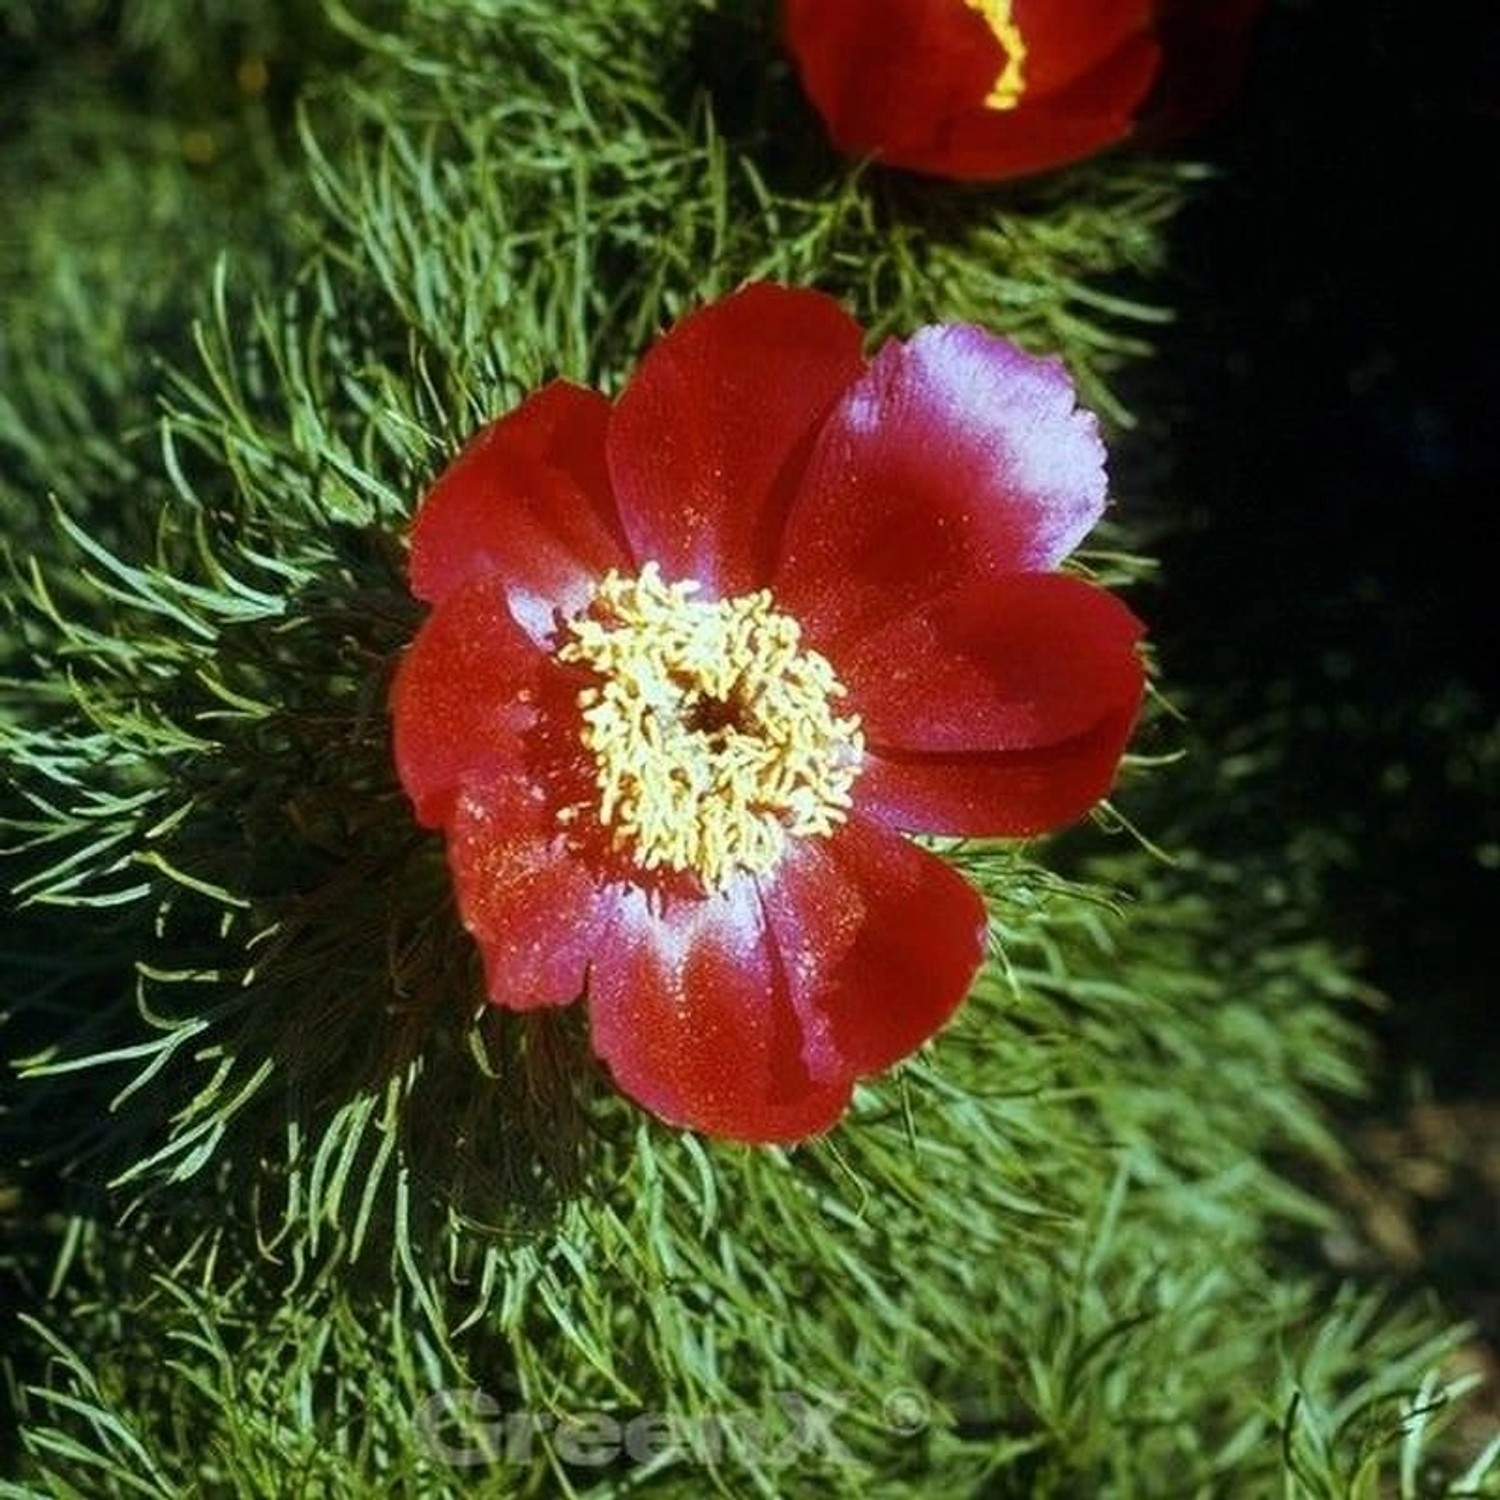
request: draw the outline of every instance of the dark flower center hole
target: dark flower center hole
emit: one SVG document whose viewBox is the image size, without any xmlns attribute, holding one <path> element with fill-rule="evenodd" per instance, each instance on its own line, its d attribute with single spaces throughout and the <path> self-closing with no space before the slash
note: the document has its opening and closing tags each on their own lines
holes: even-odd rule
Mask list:
<svg viewBox="0 0 1500 1500">
<path fill-rule="evenodd" d="M 685 707 L 682 718 L 682 725 L 688 732 L 702 736 L 711 746 L 718 747 L 723 745 L 730 731 L 735 730 L 744 733 L 754 733 L 754 727 L 740 704 L 733 698 L 724 699 L 705 694 L 697 696 Z"/>
</svg>

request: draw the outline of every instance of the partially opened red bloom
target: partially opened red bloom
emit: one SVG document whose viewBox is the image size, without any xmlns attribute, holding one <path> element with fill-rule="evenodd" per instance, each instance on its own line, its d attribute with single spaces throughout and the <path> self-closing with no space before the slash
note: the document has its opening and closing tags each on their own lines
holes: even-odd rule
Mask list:
<svg viewBox="0 0 1500 1500">
<path fill-rule="evenodd" d="M 797 1140 L 837 1121 L 857 1081 L 909 1054 L 941 1026 L 965 995 L 984 954 L 985 908 L 963 878 L 901 833 L 1021 836 L 1075 820 L 1109 789 L 1143 692 L 1136 619 L 1106 591 L 1052 569 L 1091 527 L 1104 505 L 1103 448 L 1064 371 L 972 326 L 929 327 L 865 360 L 860 328 L 828 297 L 755 284 L 679 322 L 648 354 L 618 400 L 557 380 L 479 434 L 426 495 L 412 531 L 411 587 L 434 608 L 400 665 L 393 698 L 396 764 L 422 824 L 444 830 L 462 917 L 483 951 L 491 1000 L 518 1010 L 588 999 L 593 1043 L 622 1090 L 666 1120 L 744 1141 Z"/>
<path fill-rule="evenodd" d="M 807 93 L 840 150 L 916 171 L 958 179 L 993 181 L 1048 170 L 1091 156 L 1126 139 L 1142 122 L 1153 136 L 1196 124 L 1231 90 L 1244 55 L 1248 28 L 1265 0 L 785 0 L 787 42 Z"/>
</svg>

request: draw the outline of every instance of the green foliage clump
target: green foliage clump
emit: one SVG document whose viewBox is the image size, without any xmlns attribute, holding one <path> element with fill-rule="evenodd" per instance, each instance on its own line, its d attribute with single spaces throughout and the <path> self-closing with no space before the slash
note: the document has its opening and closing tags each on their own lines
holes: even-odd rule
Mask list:
<svg viewBox="0 0 1500 1500">
<path fill-rule="evenodd" d="M 49 1493 L 131 1493 L 131 1477 L 165 1494 L 278 1492 L 297 1481 L 313 1494 L 462 1494 L 479 1474 L 497 1495 L 561 1492 L 697 1494 L 714 1477 L 727 1494 L 825 1494 L 1124 1495 L 1265 1493 L 1285 1476 L 1291 1495 L 1368 1494 L 1418 1461 L 1464 1384 L 1435 1374 L 1451 1341 L 1426 1318 L 1347 1293 L 1327 1307 L 1318 1285 L 1276 1252 L 1276 1240 L 1332 1222 L 1328 1210 L 1269 1163 L 1337 1154 L 1308 1100 L 1312 1090 L 1357 1086 L 1351 1033 L 1332 1013 L 1341 981 L 1328 955 L 1311 944 L 1264 953 L 1230 935 L 1206 901 L 1157 878 L 1127 921 L 1088 890 L 1048 880 L 1009 852 L 969 850 L 958 856 L 991 893 L 998 961 L 937 1047 L 861 1097 L 849 1125 L 795 1153 L 710 1146 L 602 1103 L 585 1188 L 547 1227 L 502 1237 L 457 1217 L 424 1236 L 437 1205 L 409 1158 L 396 1146 L 384 1191 L 328 1162 L 261 1159 L 259 1176 L 301 1178 L 299 1213 L 255 1248 L 251 1224 L 225 1213 L 244 1189 L 147 1209 L 124 1247 L 95 1229 L 80 1230 L 68 1298 L 70 1343 L 48 1336 L 52 1379 L 28 1404 L 31 1458 Z M 589 1458 L 642 1433 L 658 1417 L 680 1446 L 655 1471 Z M 322 1253 L 314 1255 L 300 1219 L 324 1220 Z M 371 1128 L 397 1139 L 400 1119 L 387 1112 Z M 1434 1493 L 1465 1494 L 1456 1471 Z M 352 1261 L 330 1246 L 337 1227 Z"/>
<path fill-rule="evenodd" d="M 267 280 L 288 238 L 283 227 L 300 193 L 300 174 L 288 169 L 291 110 L 306 50 L 331 33 L 319 7 L 306 0 L 182 4 L 148 0 L 35 5 L 13 2 L 0 8 L 0 108 L 11 137 L 0 157 L 0 196 L 12 207 L 0 243 L 0 516 L 19 551 L 44 545 L 45 497 L 55 493 L 76 514 L 88 506 L 95 535 L 138 538 L 163 489 L 154 449 L 156 365 L 191 357 L 186 312 L 226 247 L 233 245 L 238 276 Z"/>
<path fill-rule="evenodd" d="M 91 358 L 53 368 L 9 427 L 0 500 L 58 503 L 11 556 L 15 666 L 0 685 L 13 934 L 0 958 L 18 1078 L 0 1126 L 32 1228 L 3 1247 L 16 1285 L 36 1291 L 54 1227 L 60 1255 L 15 1366 L 24 1458 L 0 1495 L 724 1494 L 1333 1495 L 1496 1493 L 1483 1455 L 1466 1474 L 1436 1446 L 1450 1337 L 1435 1317 L 1324 1288 L 1291 1253 L 1332 1219 L 1303 1177 L 1338 1158 L 1319 1101 L 1360 1087 L 1354 991 L 1333 955 L 1305 938 L 1265 940 L 1243 895 L 1090 836 L 1069 882 L 1012 847 L 950 850 L 990 899 L 994 957 L 961 1017 L 925 1055 L 865 1090 L 841 1130 L 796 1152 L 722 1147 L 658 1127 L 609 1093 L 576 1015 L 514 1016 L 483 1005 L 475 954 L 453 915 L 439 845 L 415 827 L 390 765 L 385 700 L 391 666 L 418 619 L 403 582 L 400 532 L 422 487 L 476 426 L 555 373 L 616 390 L 647 342 L 678 313 L 753 276 L 824 287 L 879 335 L 935 319 L 973 319 L 1066 357 L 1097 404 L 1153 315 L 1127 289 L 1160 255 L 1160 231 L 1191 175 L 1166 163 L 1114 161 L 1003 196 L 912 186 L 834 163 L 796 100 L 765 9 L 699 4 L 423 0 L 394 24 L 341 11 L 299 112 L 299 165 L 265 167 L 275 253 L 218 270 L 199 305 L 190 355 L 157 378 L 132 345 L 141 315 L 123 295 L 86 320 L 62 284 L 28 292 L 47 317 L 98 323 Z M 60 259 L 100 289 L 112 256 L 161 258 L 116 233 Z M 201 55 L 220 54 L 244 18 L 204 7 Z M 119 203 L 121 157 L 102 150 L 88 190 Z M 142 0 L 135 35 L 184 54 Z M 16 243 L 53 243 L 44 196 Z M 151 316 L 170 323 L 183 304 L 169 280 Z M 252 238 L 239 202 L 214 233 Z M 7 357 L 35 372 L 40 348 L 19 338 Z M 149 409 L 159 438 L 152 455 L 133 436 Z"/>
</svg>

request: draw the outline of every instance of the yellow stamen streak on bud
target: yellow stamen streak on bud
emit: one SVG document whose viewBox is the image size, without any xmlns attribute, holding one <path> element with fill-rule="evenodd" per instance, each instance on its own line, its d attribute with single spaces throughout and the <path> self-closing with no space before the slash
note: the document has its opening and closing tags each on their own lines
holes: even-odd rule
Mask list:
<svg viewBox="0 0 1500 1500">
<path fill-rule="evenodd" d="M 1023 71 L 1027 53 L 1025 40 L 1012 14 L 1014 0 L 964 0 L 969 7 L 980 13 L 1006 53 L 1005 63 L 984 103 L 989 108 L 1002 111 L 1016 108 L 1025 94 L 1026 86 Z"/>
<path fill-rule="evenodd" d="M 593 757 L 599 799 L 594 814 L 612 833 L 614 847 L 644 869 L 695 873 L 709 890 L 721 888 L 736 873 L 764 874 L 776 866 L 790 838 L 827 836 L 845 820 L 865 747 L 858 716 L 837 717 L 830 704 L 846 692 L 826 658 L 801 645 L 799 624 L 773 608 L 769 590 L 708 604 L 695 598 L 697 581 L 665 582 L 656 563 L 647 563 L 637 578 L 607 573 L 588 609 L 572 620 L 557 659 L 589 668 L 597 679 L 579 692 L 583 743 Z M 564 810 L 559 819 L 577 820 L 577 808 Z"/>
</svg>

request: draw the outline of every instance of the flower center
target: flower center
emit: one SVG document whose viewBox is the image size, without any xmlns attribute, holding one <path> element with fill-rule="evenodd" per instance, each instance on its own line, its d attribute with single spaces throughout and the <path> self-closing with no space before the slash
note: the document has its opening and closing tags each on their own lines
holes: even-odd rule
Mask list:
<svg viewBox="0 0 1500 1500">
<path fill-rule="evenodd" d="M 557 659 L 591 668 L 595 679 L 579 693 L 583 743 L 594 759 L 598 821 L 612 831 L 613 843 L 642 868 L 696 873 L 707 889 L 719 889 L 736 873 L 762 874 L 775 867 L 790 837 L 826 836 L 845 820 L 864 748 L 859 719 L 835 715 L 832 703 L 846 692 L 826 658 L 801 646 L 798 622 L 774 609 L 768 590 L 710 604 L 698 600 L 695 580 L 666 584 L 654 562 L 633 579 L 607 573 L 588 609 L 572 621 Z M 560 816 L 571 821 L 581 810 L 572 807 Z"/>
<path fill-rule="evenodd" d="M 1012 14 L 1013 0 L 965 0 L 966 4 L 982 16 L 1003 48 L 1006 56 L 1004 65 L 984 103 L 987 107 L 1002 111 L 1016 108 L 1025 93 L 1026 85 L 1023 74 L 1027 51 L 1025 40 Z"/>
</svg>

